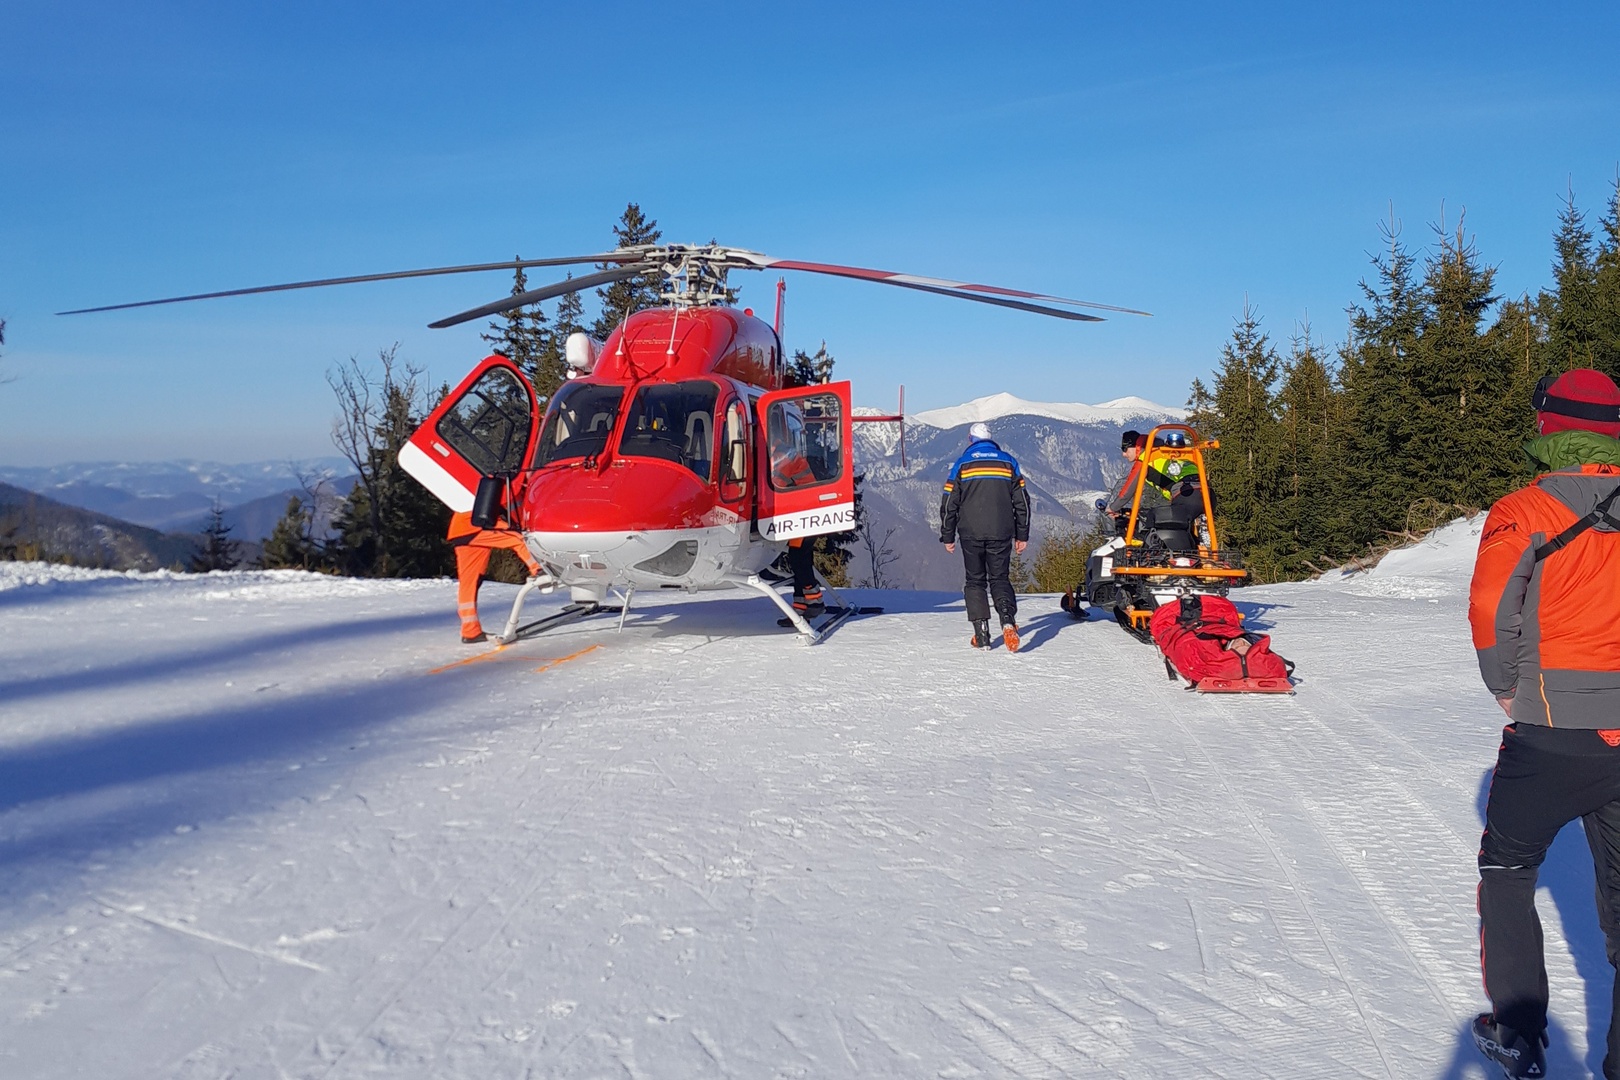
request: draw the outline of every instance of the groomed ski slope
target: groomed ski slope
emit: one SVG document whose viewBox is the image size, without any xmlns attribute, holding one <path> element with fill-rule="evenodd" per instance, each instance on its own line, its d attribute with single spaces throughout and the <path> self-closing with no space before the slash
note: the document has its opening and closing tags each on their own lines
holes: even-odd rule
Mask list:
<svg viewBox="0 0 1620 1080">
<path fill-rule="evenodd" d="M 972 652 L 959 596 L 858 592 L 892 613 L 855 620 L 812 649 L 777 628 L 766 604 L 736 596 L 649 598 L 618 635 L 609 620 L 581 625 L 436 673 L 481 652 L 456 642 L 453 582 L 356 582 L 289 573 L 129 576 L 0 563 L 0 1077 L 573 1077 L 1483 1077 L 1464 1026 L 1481 1005 L 1473 899 L 1481 801 L 1501 718 L 1479 684 L 1464 622 L 1466 582 L 1478 525 L 1463 522 L 1362 576 L 1244 591 L 1242 605 L 1304 676 L 1295 698 L 1198 697 L 1168 682 L 1155 653 L 1104 622 L 1072 623 L 1050 597 L 1025 599 L 1026 653 Z M 1586 1039 L 1607 1020 L 1608 976 L 1582 837 L 1567 831 L 1549 860 L 1542 899 L 1554 999 L 1553 1076 L 1584 1075 L 1601 1060 Z M 484 609 L 492 625 L 511 590 L 489 586 Z"/>
</svg>

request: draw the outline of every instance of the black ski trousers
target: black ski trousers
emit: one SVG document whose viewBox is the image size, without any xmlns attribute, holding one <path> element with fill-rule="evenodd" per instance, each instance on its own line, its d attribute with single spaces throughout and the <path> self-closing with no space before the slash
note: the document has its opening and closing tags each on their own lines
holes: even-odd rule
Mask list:
<svg viewBox="0 0 1620 1080">
<path fill-rule="evenodd" d="M 790 543 L 788 550 L 788 561 L 793 577 L 794 593 L 795 597 L 803 597 L 807 594 L 820 595 L 820 589 L 815 576 L 814 561 L 815 538 L 811 537 L 796 544 Z"/>
<path fill-rule="evenodd" d="M 959 538 L 965 569 L 964 595 L 969 621 L 987 621 L 991 615 L 987 591 L 994 599 L 994 606 L 1003 624 L 1015 623 L 1017 608 L 1016 596 L 1010 580 L 1010 569 L 1013 541 Z"/>
<path fill-rule="evenodd" d="M 1620 956 L 1620 749 L 1594 730 L 1549 728 L 1527 724 L 1506 726 L 1488 796 L 1485 829 L 1478 858 L 1481 880 L 1478 897 L 1481 926 L 1481 959 L 1485 984 L 1497 1022 L 1521 1032 L 1538 1033 L 1545 1029 L 1549 995 L 1541 926 L 1534 904 L 1538 871 L 1556 834 L 1570 821 L 1582 817 L 1596 870 L 1598 915 L 1605 934 L 1610 964 Z M 1614 990 L 1604 1074 L 1610 1080 L 1620 1080 L 1620 988 Z"/>
</svg>

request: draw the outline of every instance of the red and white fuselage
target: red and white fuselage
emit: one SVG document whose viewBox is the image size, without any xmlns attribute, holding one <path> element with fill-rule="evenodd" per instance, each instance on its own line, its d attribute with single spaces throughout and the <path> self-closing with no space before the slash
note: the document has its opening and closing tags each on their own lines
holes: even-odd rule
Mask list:
<svg viewBox="0 0 1620 1080">
<path fill-rule="evenodd" d="M 403 466 L 457 512 L 471 511 L 482 478 L 499 475 L 507 486 L 503 502 L 537 560 L 579 600 L 600 600 L 609 589 L 714 588 L 742 585 L 777 558 L 789 539 L 854 528 L 849 383 L 782 390 L 782 350 L 773 327 L 745 312 L 723 307 L 653 309 L 632 315 L 603 343 L 589 372 L 566 382 L 542 414 L 526 378 L 506 357 L 489 356 L 436 408 L 399 456 Z M 794 455 L 806 466 L 788 486 L 779 464 Z"/>
</svg>

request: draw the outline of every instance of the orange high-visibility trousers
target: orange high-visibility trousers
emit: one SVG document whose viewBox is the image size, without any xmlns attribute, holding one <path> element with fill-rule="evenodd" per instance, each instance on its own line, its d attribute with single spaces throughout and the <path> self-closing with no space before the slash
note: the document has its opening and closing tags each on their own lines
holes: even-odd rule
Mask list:
<svg viewBox="0 0 1620 1080">
<path fill-rule="evenodd" d="M 458 580 L 458 610 L 463 638 L 476 637 L 483 632 L 477 612 L 477 594 L 493 550 L 505 548 L 513 551 L 525 564 L 531 574 L 539 574 L 541 569 L 527 547 L 520 533 L 505 531 L 482 530 L 457 544 L 456 549 Z"/>
</svg>

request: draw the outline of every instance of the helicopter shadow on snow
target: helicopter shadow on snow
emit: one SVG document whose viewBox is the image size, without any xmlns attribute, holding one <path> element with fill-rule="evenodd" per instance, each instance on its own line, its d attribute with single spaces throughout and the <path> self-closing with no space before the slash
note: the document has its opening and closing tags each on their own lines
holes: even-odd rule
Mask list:
<svg viewBox="0 0 1620 1080">
<path fill-rule="evenodd" d="M 710 592 L 693 596 L 672 589 L 669 594 L 640 592 L 635 595 L 624 629 L 648 631 L 653 637 L 734 638 L 776 637 L 791 641 L 797 633 L 778 624 L 781 611 L 760 595 L 740 590 Z M 844 588 L 837 590 L 846 601 L 854 606 L 883 608 L 882 613 L 856 616 L 857 620 L 880 619 L 886 614 L 944 612 L 963 606 L 960 594 Z M 600 632 L 604 627 L 611 632 L 618 615 L 605 613 L 570 626 L 569 630 Z M 837 638 L 837 630 L 825 640 Z"/>
<path fill-rule="evenodd" d="M 225 704 L 198 702 L 161 717 L 106 730 L 63 734 L 0 752 L 0 814 L 22 814 L 28 825 L 0 838 L 0 909 L 17 896 L 48 893 L 86 857 L 117 863 L 150 843 L 175 843 L 176 834 L 205 829 L 292 799 L 303 799 L 349 775 L 358 762 L 416 744 L 436 748 L 446 734 L 443 724 L 425 730 L 414 725 L 417 718 L 453 704 L 459 689 L 454 680 L 427 680 L 412 671 L 336 691 L 327 686 L 287 694 L 264 694 Z"/>
<path fill-rule="evenodd" d="M 332 643 L 440 626 L 447 620 L 440 611 L 406 615 L 369 616 L 316 626 L 297 626 L 240 639 L 229 638 L 211 642 L 205 647 L 178 650 L 162 657 L 140 656 L 65 672 L 0 681 L 0 700 L 14 705 L 24 700 L 143 684 L 160 685 L 166 679 L 198 672 L 258 655 L 276 655 L 289 648 Z"/>
<path fill-rule="evenodd" d="M 1588 1046 L 1585 1063 L 1577 1061 L 1566 1031 L 1574 1017 L 1548 1016 L 1547 1075 L 1602 1075 L 1615 973 L 1608 961 L 1605 938 L 1598 921 L 1595 898 L 1595 874 L 1591 855 L 1580 820 L 1567 824 L 1553 841 L 1538 875 L 1538 907 L 1549 897 L 1556 909 L 1573 964 L 1584 989 L 1584 1022 Z M 1482 1070 L 1484 1063 L 1471 1038 L 1472 1014 L 1461 1022 L 1456 1053 L 1440 1080 L 1454 1080 L 1477 1075 L 1496 1076 L 1495 1066 Z M 1487 768 L 1482 776 L 1475 805 L 1482 828 L 1493 770 Z"/>
</svg>

